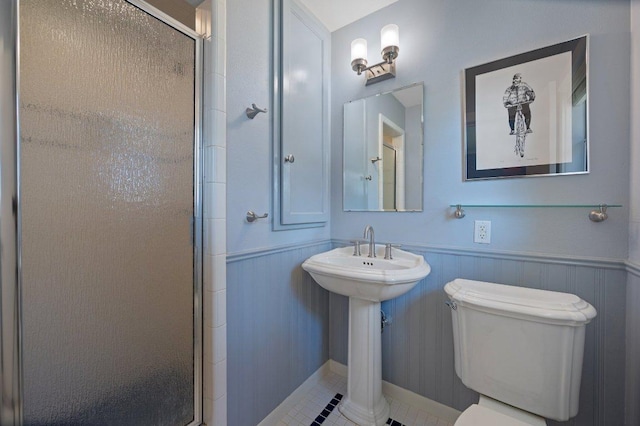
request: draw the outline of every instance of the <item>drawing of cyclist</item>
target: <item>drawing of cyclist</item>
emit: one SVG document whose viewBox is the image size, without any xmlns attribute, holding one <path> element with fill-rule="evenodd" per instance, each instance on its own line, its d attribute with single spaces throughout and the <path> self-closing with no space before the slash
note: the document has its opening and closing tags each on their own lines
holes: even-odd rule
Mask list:
<svg viewBox="0 0 640 426">
<path fill-rule="evenodd" d="M 510 129 L 510 135 L 514 135 L 515 133 L 514 127 L 516 114 L 519 106 L 525 118 L 526 129 L 526 133 L 532 133 L 532 130 L 530 129 L 531 115 L 529 104 L 535 100 L 535 92 L 528 84 L 522 81 L 522 77 L 520 73 L 516 73 L 513 77 L 512 85 L 507 88 L 503 96 L 503 106 L 508 109 L 508 118 Z"/>
</svg>

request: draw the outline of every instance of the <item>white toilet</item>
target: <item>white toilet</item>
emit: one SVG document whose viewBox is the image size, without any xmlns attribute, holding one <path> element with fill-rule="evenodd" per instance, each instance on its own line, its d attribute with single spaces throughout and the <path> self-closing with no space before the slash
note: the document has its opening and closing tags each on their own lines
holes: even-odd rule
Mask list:
<svg viewBox="0 0 640 426">
<path fill-rule="evenodd" d="M 564 421 L 577 415 L 582 367 L 586 324 L 596 316 L 596 309 L 577 295 L 461 279 L 457 279 L 446 284 L 444 288 L 450 299 L 448 303 L 452 310 L 455 362 L 456 373 L 465 385 L 480 394 L 480 401 L 466 409 L 456 421 L 455 426 L 493 426 L 546 425 L 545 418 Z"/>
</svg>

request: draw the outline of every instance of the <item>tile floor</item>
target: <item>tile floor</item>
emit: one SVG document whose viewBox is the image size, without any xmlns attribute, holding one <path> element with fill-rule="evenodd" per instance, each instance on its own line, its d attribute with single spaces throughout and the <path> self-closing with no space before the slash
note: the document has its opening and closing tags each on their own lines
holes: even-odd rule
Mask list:
<svg viewBox="0 0 640 426">
<path fill-rule="evenodd" d="M 318 417 L 337 394 L 345 395 L 347 388 L 347 378 L 333 372 L 329 372 L 320 379 L 318 384 L 313 387 L 297 405 L 293 408 L 278 422 L 276 426 L 308 426 L 317 425 L 316 421 Z M 394 422 L 389 424 L 396 426 L 400 424 L 406 426 L 453 426 L 453 424 L 416 407 L 405 404 L 387 397 L 390 407 L 390 417 Z M 337 407 L 325 418 L 321 418 L 321 426 L 358 426 L 342 416 Z"/>
</svg>

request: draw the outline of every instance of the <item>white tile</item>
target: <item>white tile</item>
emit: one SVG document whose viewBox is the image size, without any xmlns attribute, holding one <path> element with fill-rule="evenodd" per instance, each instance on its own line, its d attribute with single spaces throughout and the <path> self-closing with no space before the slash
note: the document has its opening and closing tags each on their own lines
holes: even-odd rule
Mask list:
<svg viewBox="0 0 640 426">
<path fill-rule="evenodd" d="M 226 359 L 214 364 L 213 365 L 213 389 L 214 401 L 222 397 L 226 394 L 227 380 L 227 363 Z"/>
<path fill-rule="evenodd" d="M 215 270 L 215 256 L 205 254 L 203 257 L 203 291 L 214 291 L 215 283 L 214 284 Z"/>
<path fill-rule="evenodd" d="M 225 254 L 213 255 L 208 254 L 204 256 L 204 273 L 203 271 L 204 290 L 214 292 L 226 289 L 226 258 Z"/>
<path fill-rule="evenodd" d="M 213 252 L 210 254 L 214 254 L 218 255 L 226 253 L 226 220 L 220 219 L 210 219 L 214 224 L 215 231 L 214 234 L 214 239 Z"/>
<path fill-rule="evenodd" d="M 300 425 L 309 426 L 322 411 L 326 405 L 336 393 L 346 394 L 347 383 L 345 377 L 330 372 L 321 378 L 318 384 L 311 389 L 307 393 L 280 421 L 288 426 Z M 444 420 L 429 414 L 420 407 L 413 406 L 387 398 L 395 413 L 391 418 L 402 423 L 407 426 L 453 426 Z M 329 426 L 357 426 L 342 415 L 336 407 L 322 424 Z"/>
<path fill-rule="evenodd" d="M 205 183 L 211 182 L 210 183 L 214 182 L 214 178 L 215 172 L 214 173 L 215 161 L 214 156 L 215 152 L 212 146 L 208 146 L 203 148 L 203 160 L 204 180 Z"/>
<path fill-rule="evenodd" d="M 204 148 L 204 160 L 205 182 L 208 183 L 226 183 L 226 148 L 215 146 L 209 146 Z"/>
<path fill-rule="evenodd" d="M 226 61 L 227 57 L 226 44 L 226 40 L 222 37 L 215 36 L 211 38 L 211 53 L 214 60 L 212 66 L 211 72 L 219 75 L 226 76 Z"/>
<path fill-rule="evenodd" d="M 226 220 L 220 219 L 205 219 L 204 221 L 204 242 L 203 242 L 205 254 L 210 255 L 226 254 Z"/>
<path fill-rule="evenodd" d="M 227 425 L 227 398 L 226 394 L 221 397 L 213 401 L 213 411 L 211 419 L 210 425 L 214 426 L 221 425 Z"/>
<path fill-rule="evenodd" d="M 205 397 L 203 402 L 204 414 L 204 423 L 208 425 L 213 425 L 213 418 L 212 418 L 214 402 L 213 399 L 207 398 Z"/>
<path fill-rule="evenodd" d="M 226 290 L 222 290 L 214 293 L 213 306 L 213 327 L 219 327 L 226 324 Z"/>
<path fill-rule="evenodd" d="M 226 324 L 212 329 L 213 345 L 213 362 L 218 363 L 226 359 L 227 355 L 227 325 Z"/>
<path fill-rule="evenodd" d="M 207 147 L 212 146 L 218 146 L 224 148 L 226 147 L 226 135 L 227 137 L 226 128 L 226 113 L 218 110 L 209 109 L 204 112 L 203 123 L 204 121 L 204 135 L 203 146 Z"/>
<path fill-rule="evenodd" d="M 203 110 L 205 113 L 209 111 L 214 110 L 217 101 L 216 92 L 217 89 L 216 84 L 220 84 L 216 82 L 215 74 L 211 71 L 209 72 L 205 71 L 203 75 Z"/>
<path fill-rule="evenodd" d="M 213 363 L 209 363 L 205 362 L 203 365 L 203 391 L 204 397 L 213 400 Z"/>
<path fill-rule="evenodd" d="M 214 348 L 213 347 L 213 338 L 214 340 L 213 332 L 213 328 L 204 325 L 203 330 L 203 363 L 214 363 L 213 352 Z"/>
<path fill-rule="evenodd" d="M 226 148 L 227 134 L 227 115 L 225 112 L 216 110 L 211 111 L 212 127 L 213 134 L 212 135 L 212 144 L 219 147 Z"/>
<path fill-rule="evenodd" d="M 226 184 L 214 182 L 207 182 L 204 184 L 203 205 L 203 215 L 205 219 L 226 219 Z"/>
<path fill-rule="evenodd" d="M 210 146 L 213 145 L 213 128 L 212 130 L 213 122 L 213 110 L 208 110 L 203 107 L 202 110 L 202 147 Z"/>
<path fill-rule="evenodd" d="M 226 255 L 220 254 L 213 257 L 214 266 L 213 273 L 214 271 L 213 280 L 213 291 L 218 291 L 227 288 L 227 272 Z"/>
<path fill-rule="evenodd" d="M 213 7 L 213 24 L 214 26 L 213 31 L 216 36 L 226 39 L 226 0 L 214 0 Z"/>
<path fill-rule="evenodd" d="M 210 104 L 211 108 L 219 111 L 226 112 L 226 81 L 225 77 L 221 75 L 216 73 L 207 74 L 206 80 L 211 80 L 212 84 L 213 96 L 208 99 L 212 99 Z"/>
<path fill-rule="evenodd" d="M 205 327 L 213 327 L 213 305 L 214 293 L 209 291 L 203 291 L 204 324 Z"/>
</svg>

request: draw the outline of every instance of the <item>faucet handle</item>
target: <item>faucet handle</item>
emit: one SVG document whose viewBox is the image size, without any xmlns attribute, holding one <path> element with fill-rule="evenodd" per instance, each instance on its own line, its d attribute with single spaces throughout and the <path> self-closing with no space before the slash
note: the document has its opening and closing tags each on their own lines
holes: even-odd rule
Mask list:
<svg viewBox="0 0 640 426">
<path fill-rule="evenodd" d="M 384 259 L 388 260 L 392 260 L 393 259 L 392 254 L 392 248 L 398 248 L 402 246 L 399 244 L 386 243 L 385 246 L 385 252 Z"/>
<path fill-rule="evenodd" d="M 349 241 L 353 244 L 354 244 L 354 249 L 353 256 L 361 256 L 361 249 L 360 244 L 364 242 L 366 242 L 362 240 L 353 240 Z"/>
</svg>

